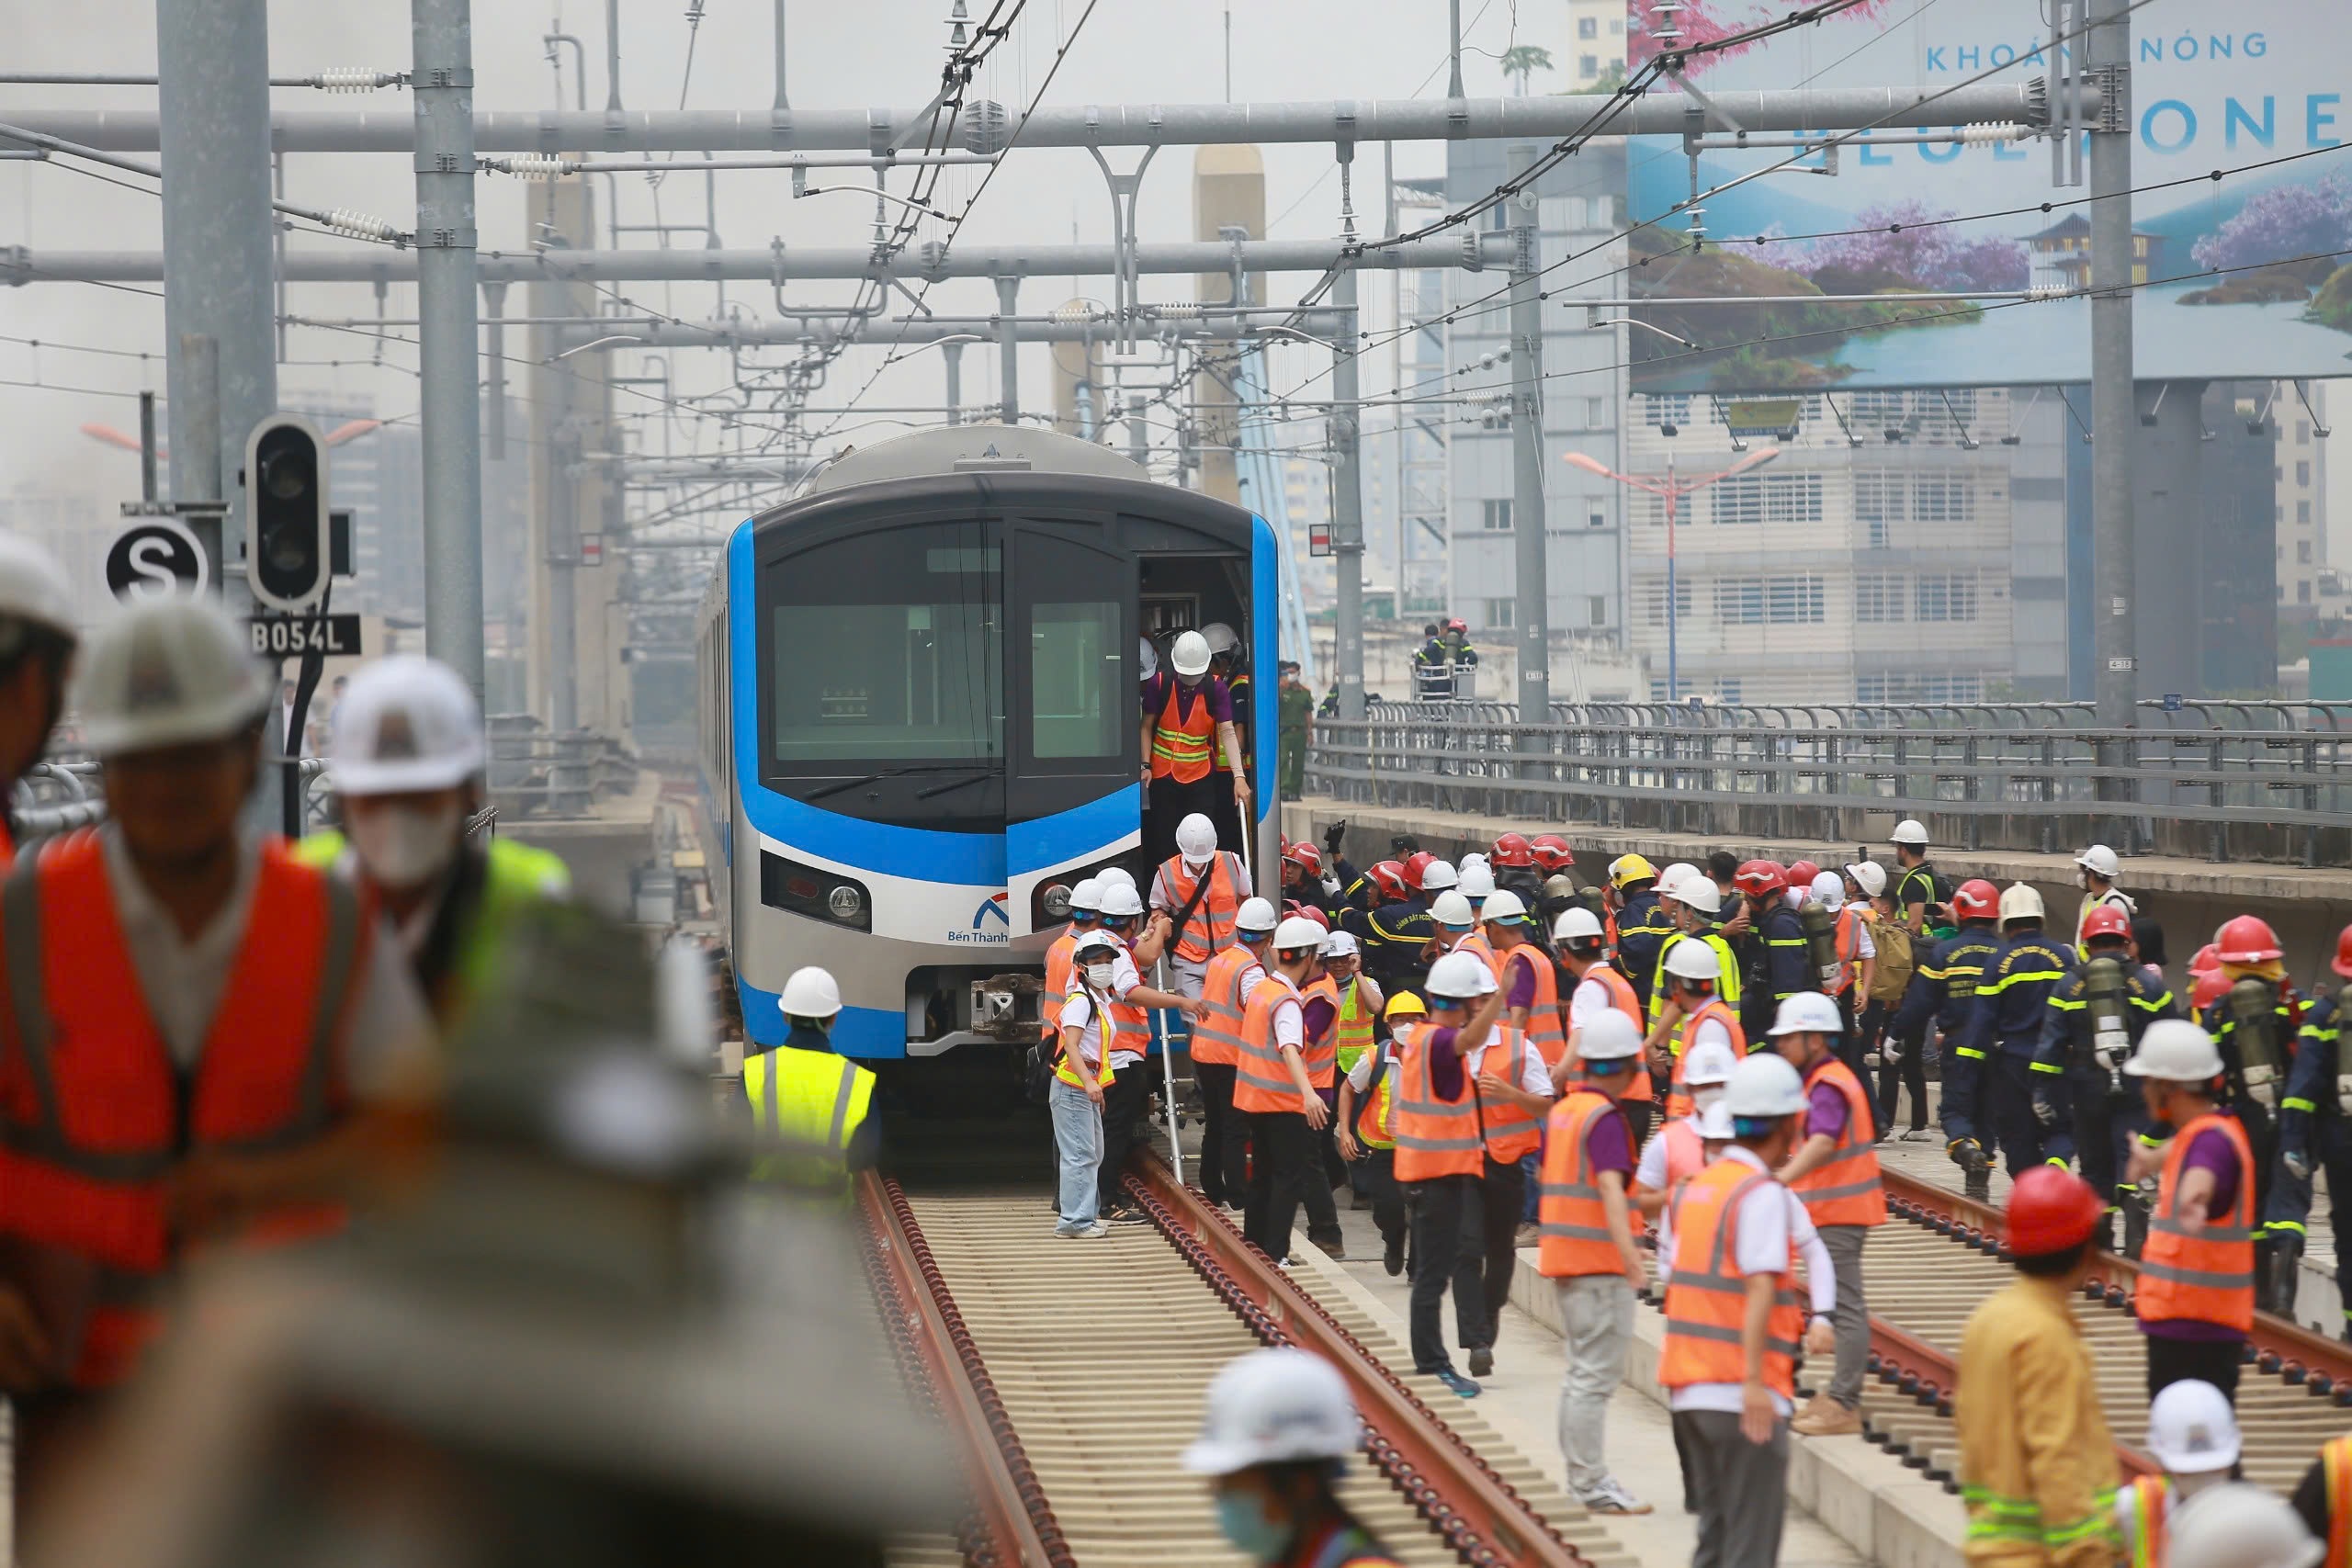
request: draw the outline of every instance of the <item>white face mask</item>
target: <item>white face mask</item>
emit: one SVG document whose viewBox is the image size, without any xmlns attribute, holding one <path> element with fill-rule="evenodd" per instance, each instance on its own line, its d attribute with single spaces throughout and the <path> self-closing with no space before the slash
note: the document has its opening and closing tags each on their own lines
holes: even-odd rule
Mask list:
<svg viewBox="0 0 2352 1568">
<path fill-rule="evenodd" d="M 1721 1086 L 1692 1087 L 1691 1097 L 1697 1111 L 1702 1111 L 1721 1101 L 1726 1091 L 1725 1088 Z"/>
<path fill-rule="evenodd" d="M 1107 990 L 1113 983 L 1116 966 L 1109 962 L 1087 964 L 1085 972 L 1088 983 L 1098 989 Z"/>
<path fill-rule="evenodd" d="M 461 816 L 459 807 L 454 801 L 442 809 L 420 809 L 403 806 L 355 813 L 348 831 L 352 845 L 370 877 L 384 886 L 401 889 L 417 887 L 437 876 L 455 858 Z"/>
</svg>

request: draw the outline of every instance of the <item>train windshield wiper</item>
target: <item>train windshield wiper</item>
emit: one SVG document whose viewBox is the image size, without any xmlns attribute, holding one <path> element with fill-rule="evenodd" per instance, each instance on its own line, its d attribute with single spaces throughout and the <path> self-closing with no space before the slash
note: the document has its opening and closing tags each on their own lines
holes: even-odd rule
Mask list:
<svg viewBox="0 0 2352 1568">
<path fill-rule="evenodd" d="M 807 803 L 891 778 L 918 773 L 962 771 L 976 767 L 998 772 L 1000 765 L 993 762 L 964 762 L 908 764 L 828 784 L 798 798 Z"/>
<path fill-rule="evenodd" d="M 1001 776 L 1003 771 L 1001 765 L 993 762 L 965 765 L 978 770 L 967 777 L 944 784 L 933 785 L 916 792 L 915 799 L 923 800 L 966 787 L 971 784 Z"/>
</svg>

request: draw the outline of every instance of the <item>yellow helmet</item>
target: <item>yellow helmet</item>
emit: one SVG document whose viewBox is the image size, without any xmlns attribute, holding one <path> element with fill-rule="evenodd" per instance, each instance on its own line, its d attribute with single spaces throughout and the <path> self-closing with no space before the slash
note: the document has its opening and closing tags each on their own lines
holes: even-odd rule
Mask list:
<svg viewBox="0 0 2352 1568">
<path fill-rule="evenodd" d="M 1387 1001 L 1383 1017 L 1392 1021 L 1426 1016 L 1427 1009 L 1421 998 L 1410 991 L 1401 991 Z"/>
<path fill-rule="evenodd" d="M 1608 869 L 1611 886 L 1621 888 L 1634 881 L 1657 879 L 1658 874 L 1656 867 L 1641 854 L 1629 853 L 1612 862 Z"/>
</svg>

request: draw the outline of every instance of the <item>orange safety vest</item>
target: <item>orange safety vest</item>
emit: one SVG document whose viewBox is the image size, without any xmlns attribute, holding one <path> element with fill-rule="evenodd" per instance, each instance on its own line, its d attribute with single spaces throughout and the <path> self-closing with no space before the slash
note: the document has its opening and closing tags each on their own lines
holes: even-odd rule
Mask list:
<svg viewBox="0 0 2352 1568">
<path fill-rule="evenodd" d="M 1664 1302 L 1667 1324 L 1657 1381 L 1670 1390 L 1702 1383 L 1744 1383 L 1747 1374 L 1742 1343 L 1747 1282 L 1736 1265 L 1736 1224 L 1741 1202 L 1760 1184 L 1779 1185 L 1770 1174 L 1727 1157 L 1702 1169 L 1682 1187 L 1670 1211 L 1670 1224 L 1676 1237 L 1675 1258 Z M 1794 1401 L 1793 1371 L 1804 1318 L 1791 1263 L 1775 1274 L 1775 1297 L 1768 1323 L 1764 1359 L 1764 1382 L 1784 1400 Z"/>
<path fill-rule="evenodd" d="M 1816 1064 L 1804 1077 L 1807 1092 L 1817 1083 L 1826 1081 L 1838 1087 L 1846 1103 L 1847 1118 L 1829 1159 L 1792 1184 L 1817 1227 L 1838 1225 L 1875 1226 L 1885 1222 L 1888 1213 L 1874 1142 L 1870 1134 L 1871 1114 L 1865 1090 L 1849 1067 L 1832 1055 Z"/>
<path fill-rule="evenodd" d="M 1203 964 L 1234 943 L 1238 907 L 1246 894 L 1246 878 L 1239 874 L 1238 858 L 1229 852 L 1217 851 L 1203 872 L 1210 880 L 1209 887 L 1178 935 L 1175 956 L 1187 962 Z M 1170 858 L 1161 868 L 1173 903 L 1171 914 L 1191 901 L 1199 880 L 1189 873 L 1181 854 Z"/>
<path fill-rule="evenodd" d="M 1484 963 L 1489 973 L 1500 982 L 1500 967 L 1496 954 L 1481 931 L 1475 928 L 1450 951 L 1468 953 L 1476 956 Z"/>
<path fill-rule="evenodd" d="M 1592 967 L 1579 981 L 1595 981 L 1608 993 L 1611 1006 L 1629 1018 L 1643 1033 L 1647 1034 L 1640 1002 L 1629 981 L 1611 964 L 1604 963 Z M 1656 1095 L 1645 1055 L 1637 1058 L 1630 1087 L 1620 1097 L 1621 1102 L 1655 1103 Z"/>
<path fill-rule="evenodd" d="M 1396 1070 L 1403 1075 L 1393 1116 L 1396 1139 L 1395 1176 L 1402 1183 L 1455 1175 L 1482 1175 L 1486 1145 L 1480 1132 L 1477 1100 L 1465 1065 L 1461 1097 L 1449 1102 L 1437 1100 L 1430 1064 L 1430 1040 L 1437 1024 L 1408 1023 L 1393 1031 L 1397 1053 Z"/>
<path fill-rule="evenodd" d="M 1599 1118 L 1617 1109 L 1608 1097 L 1586 1086 L 1573 1086 L 1550 1111 L 1544 1134 L 1539 1205 L 1539 1271 L 1547 1277 L 1623 1274 L 1623 1264 L 1609 1230 L 1598 1174 L 1590 1168 L 1588 1137 Z M 1628 1213 L 1636 1235 L 1642 1222 Z"/>
<path fill-rule="evenodd" d="M 1328 975 L 1317 975 L 1302 994 L 1302 1014 L 1304 999 L 1320 997 L 1332 1008 L 1332 1019 L 1320 1036 L 1305 1040 L 1301 1055 L 1311 1082 L 1317 1089 L 1332 1089 L 1336 1086 L 1339 1021 L 1343 1003 L 1338 986 Z"/>
<path fill-rule="evenodd" d="M 1535 1151 L 1543 1141 L 1544 1116 L 1507 1101 L 1486 1102 L 1482 1094 L 1477 1097 L 1480 1125 L 1489 1156 L 1498 1164 L 1509 1165 Z M 1530 1046 L 1526 1032 L 1499 1021 L 1491 1028 L 1490 1038 L 1480 1059 L 1483 1069 L 1495 1072 L 1515 1087 L 1521 1083 Z M 1503 1054 L 1499 1069 L 1493 1066 L 1498 1052 Z"/>
<path fill-rule="evenodd" d="M 2136 1314 L 2143 1323 L 2187 1319 L 2229 1326 L 2244 1334 L 2252 1328 L 2254 1310 L 2254 1212 L 2256 1172 L 2247 1134 L 2234 1116 L 2209 1112 L 2176 1132 L 2167 1149 L 2139 1271 Z M 2235 1149 L 2240 1165 L 2237 1194 L 2226 1224 L 2212 1218 L 2193 1236 L 2173 1217 L 2180 1174 L 2189 1148 L 2201 1132 L 2219 1129 Z"/>
<path fill-rule="evenodd" d="M 1247 947 L 1238 942 L 1218 953 L 1210 962 L 1204 977 L 1202 998 L 1205 1011 L 1192 1032 L 1192 1057 L 1196 1064 L 1230 1065 L 1239 1060 L 1244 999 L 1239 993 L 1239 981 L 1250 968 L 1262 967 L 1260 958 Z"/>
<path fill-rule="evenodd" d="M 1171 778 L 1182 784 L 1196 783 L 1210 773 L 1216 737 L 1216 722 L 1211 716 L 1208 701 L 1209 678 L 1188 693 L 1193 699 L 1186 715 L 1182 699 L 1187 694 L 1181 680 L 1171 675 L 1166 680 L 1166 694 L 1151 739 L 1150 772 L 1154 779 Z"/>
<path fill-rule="evenodd" d="M 1067 1051 L 1062 1052 L 1057 1064 L 1055 1077 L 1074 1088 L 1083 1088 L 1080 1073 L 1083 1065 L 1088 1035 L 1095 1039 L 1095 1082 L 1107 1088 L 1115 1077 L 1111 1063 L 1113 1043 L 1115 1037 L 1115 1024 L 1109 1007 L 1081 985 L 1072 987 L 1067 998 L 1087 996 L 1093 1010 L 1091 1018 L 1081 1030 L 1076 1043 L 1077 1060 Z"/>
<path fill-rule="evenodd" d="M 2329 1568 L 2337 1568 L 2352 1560 L 2352 1438 L 2338 1437 L 2324 1444 L 2321 1455 L 2328 1511 L 2328 1553 L 2324 1562 Z"/>
<path fill-rule="evenodd" d="M 2173 1489 L 2168 1478 L 2162 1474 L 2138 1476 L 2129 1484 L 2135 1499 L 2135 1529 L 2129 1560 L 2132 1568 L 2160 1568 L 2165 1560 Z M 2335 1550 L 2335 1539 L 2342 1530 L 2331 1511 L 2331 1551 Z M 2340 1438 L 2323 1447 L 2323 1457 L 2344 1441 Z M 2329 1472 L 2331 1504 L 2335 1497 L 2335 1473 L 2332 1466 Z M 2332 1556 L 2328 1561 L 2337 1562 L 2342 1559 Z"/>
<path fill-rule="evenodd" d="M 1270 970 L 1246 1000 L 1242 1023 L 1234 1100 L 1235 1110 L 1250 1113 L 1300 1112 L 1298 1091 L 1273 1033 L 1273 1018 L 1281 1005 L 1297 1006 L 1301 995 L 1286 977 Z"/>
<path fill-rule="evenodd" d="M 1394 1086 L 1397 1069 L 1394 1049 L 1374 1057 L 1373 1079 L 1357 1109 L 1354 1130 L 1356 1138 L 1367 1147 L 1384 1151 L 1395 1149 Z"/>
<path fill-rule="evenodd" d="M 1747 1055 L 1747 1043 L 1743 1029 L 1736 1014 L 1718 998 L 1712 998 L 1699 1011 L 1687 1015 L 1677 1033 L 1666 1113 L 1670 1120 L 1687 1118 L 1695 1113 L 1695 1103 L 1684 1086 L 1684 1042 L 1694 1038 L 1694 1031 L 1703 1021 L 1712 1018 L 1722 1023 L 1727 1032 L 1735 1060 Z"/>
<path fill-rule="evenodd" d="M 1841 906 L 1835 916 L 1835 950 L 1838 964 L 1838 979 L 1828 994 L 1835 996 L 1842 995 L 1852 987 L 1859 976 L 1860 951 L 1860 919 L 1858 911 L 1850 906 Z"/>
<path fill-rule="evenodd" d="M 1664 1144 L 1666 1163 L 1665 1191 L 1671 1193 L 1685 1178 L 1694 1175 L 1706 1166 L 1704 1145 L 1694 1120 L 1686 1117 L 1665 1122 L 1656 1134 Z M 1635 1190 L 1648 1190 L 1636 1179 L 1633 1184 Z"/>
<path fill-rule="evenodd" d="M 330 1134 L 347 1107 L 341 1049 L 375 933 L 371 905 L 350 885 L 295 861 L 280 840 L 263 846 L 247 927 L 193 1075 L 183 1075 L 152 1019 L 116 909 L 98 836 L 85 830 L 17 862 L 0 896 L 0 950 L 6 957 L 0 1020 L 7 1048 L 0 1097 L 0 1233 L 85 1258 L 96 1270 L 73 1382 L 86 1389 L 123 1382 L 164 1325 L 160 1298 L 186 1242 L 172 1231 L 165 1184 L 191 1154 L 255 1155 L 298 1149 Z M 341 1209 L 310 1204 L 264 1216 L 242 1238 L 259 1245 L 311 1239 L 341 1226 Z"/>
<path fill-rule="evenodd" d="M 1066 931 L 1049 945 L 1046 954 L 1041 998 L 1066 998 L 1070 987 L 1072 976 L 1072 959 L 1078 933 Z M 1041 1017 L 1041 1041 L 1050 1043 L 1057 1037 L 1060 1026 L 1057 1014 Z"/>
<path fill-rule="evenodd" d="M 1522 942 L 1501 957 L 1498 982 L 1508 992 L 1515 983 L 1508 974 L 1514 965 L 1524 964 L 1534 976 L 1534 995 L 1530 1006 L 1526 1031 L 1530 1043 L 1537 1049 L 1547 1067 L 1556 1066 L 1566 1053 L 1566 1033 L 1562 1024 L 1555 964 L 1547 953 L 1532 942 Z"/>
</svg>

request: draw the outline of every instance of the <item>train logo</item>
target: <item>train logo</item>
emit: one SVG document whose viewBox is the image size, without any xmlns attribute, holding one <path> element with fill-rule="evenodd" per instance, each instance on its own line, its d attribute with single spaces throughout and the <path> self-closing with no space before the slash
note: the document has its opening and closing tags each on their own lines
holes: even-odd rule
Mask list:
<svg viewBox="0 0 2352 1568">
<path fill-rule="evenodd" d="M 955 942 L 996 944 L 1010 942 L 1010 919 L 1007 906 L 1009 891 L 1001 891 L 983 899 L 974 912 L 968 931 L 949 931 L 948 940 Z"/>
</svg>

